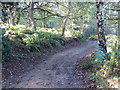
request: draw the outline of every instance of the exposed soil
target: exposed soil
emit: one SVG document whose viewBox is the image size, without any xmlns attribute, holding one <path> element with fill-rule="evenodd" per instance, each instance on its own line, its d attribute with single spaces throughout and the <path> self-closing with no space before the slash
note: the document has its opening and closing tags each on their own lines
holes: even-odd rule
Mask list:
<svg viewBox="0 0 120 90">
<path fill-rule="evenodd" d="M 26 56 L 28 57 L 17 61 L 10 61 L 12 62 L 8 65 L 9 64 L 3 64 L 3 87 L 10 88 L 88 88 L 89 85 L 84 82 L 87 76 L 90 75 L 90 72 L 82 71 L 81 69 L 81 74 L 85 77 L 77 78 L 75 74 L 78 71 L 74 70 L 76 69 L 76 65 L 78 62 L 79 60 L 79 63 L 83 64 L 85 62 L 82 60 L 80 60 L 88 54 L 92 52 L 89 51 L 96 49 L 95 48 L 97 44 L 96 41 L 88 41 L 90 42 L 78 43 L 78 42 L 70 44 L 63 46 L 57 47 L 52 50 L 52 49 L 49 50 L 41 53 L 41 55 L 35 56 L 35 54 L 31 54 L 22 52 L 21 55 Z"/>
</svg>

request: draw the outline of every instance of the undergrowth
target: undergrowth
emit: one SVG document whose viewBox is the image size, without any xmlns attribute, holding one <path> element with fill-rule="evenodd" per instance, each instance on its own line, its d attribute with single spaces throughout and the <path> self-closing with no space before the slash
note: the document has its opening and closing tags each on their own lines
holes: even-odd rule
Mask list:
<svg viewBox="0 0 120 90">
<path fill-rule="evenodd" d="M 12 57 L 13 52 L 12 54 L 12 52 L 14 48 L 17 48 L 25 50 L 32 52 L 39 52 L 43 50 L 43 49 L 52 48 L 55 46 L 61 45 L 65 43 L 64 38 L 58 34 L 55 33 L 51 31 L 51 32 L 44 31 L 40 29 L 38 29 L 35 31 L 33 31 L 28 28 L 24 26 L 15 26 L 11 27 L 7 26 L 3 26 L 2 29 L 2 38 L 3 50 L 2 48 L 3 54 L 2 59 L 6 61 L 11 59 Z"/>
<path fill-rule="evenodd" d="M 95 72 L 89 77 L 96 79 L 97 87 L 100 88 L 118 88 L 118 84 L 120 79 L 119 77 L 120 67 L 119 68 L 120 58 L 119 54 L 120 52 L 120 48 L 118 48 L 117 37 L 118 36 L 113 35 L 110 35 L 106 36 L 110 39 L 107 40 L 107 48 L 108 52 L 106 53 L 102 52 L 99 48 L 95 51 L 95 56 L 94 63 L 97 63 L 93 65 L 93 66 L 95 70 Z M 106 55 L 107 57 L 107 58 L 105 57 Z"/>
<path fill-rule="evenodd" d="M 8 26 L 10 25 L 1 25 L 2 31 L 2 39 L 3 47 L 2 52 L 3 50 L 2 57 L 3 61 L 7 61 L 13 58 L 14 55 L 15 57 L 13 50 L 14 52 L 14 48 L 16 48 L 20 49 L 24 51 L 25 50 L 31 52 L 40 52 L 44 50 L 44 49 L 53 48 L 55 46 L 57 46 L 65 44 L 66 40 L 64 36 L 63 38 L 59 33 L 59 30 L 54 29 L 42 28 L 37 27 L 37 30 L 33 31 L 28 27 L 24 25 Z M 80 41 L 82 37 L 82 35 L 78 33 L 79 34 L 75 33 L 71 35 L 74 36 L 71 38 L 75 38 L 76 41 Z"/>
<path fill-rule="evenodd" d="M 91 54 L 93 55 L 88 57 L 89 59 L 89 60 L 86 64 L 82 65 L 82 68 L 85 69 L 90 69 L 92 66 L 92 70 L 93 74 L 91 75 L 90 76 L 91 79 L 95 79 L 96 80 L 97 88 L 118 88 L 118 83 L 120 83 L 119 80 L 120 82 L 120 76 L 119 78 L 120 72 L 119 74 L 120 70 L 120 65 L 119 67 L 120 59 L 120 44 L 118 44 L 118 37 L 115 35 L 110 35 L 112 34 L 106 36 L 107 41 L 106 45 L 107 43 L 107 53 L 104 53 L 97 45 L 97 48 L 93 54 Z M 96 40 L 97 38 L 97 36 L 92 36 L 88 39 L 92 40 Z"/>
</svg>

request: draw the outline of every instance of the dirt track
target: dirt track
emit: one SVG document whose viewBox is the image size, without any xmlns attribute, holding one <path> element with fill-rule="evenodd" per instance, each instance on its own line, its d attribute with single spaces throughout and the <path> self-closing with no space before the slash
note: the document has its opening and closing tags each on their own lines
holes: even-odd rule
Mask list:
<svg viewBox="0 0 120 90">
<path fill-rule="evenodd" d="M 26 73 L 22 75 L 21 81 L 20 83 L 9 86 L 11 88 L 84 88 L 82 81 L 77 81 L 73 75 L 75 65 L 78 60 L 83 57 L 90 52 L 89 51 L 89 50 L 94 49 L 96 45 L 96 41 L 89 41 L 91 42 L 87 42 L 80 44 L 82 45 L 75 47 L 70 48 L 72 49 L 65 50 L 58 53 L 54 54 L 44 61 L 36 66 L 34 69 L 29 72 L 26 72 Z M 81 63 L 82 65 L 82 62 Z"/>
</svg>

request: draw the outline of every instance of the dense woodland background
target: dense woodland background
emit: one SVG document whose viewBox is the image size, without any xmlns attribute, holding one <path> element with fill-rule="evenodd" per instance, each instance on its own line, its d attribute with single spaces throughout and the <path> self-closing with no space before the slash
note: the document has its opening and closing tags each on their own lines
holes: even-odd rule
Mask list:
<svg viewBox="0 0 120 90">
<path fill-rule="evenodd" d="M 94 58 L 91 60 L 93 61 L 91 65 L 95 67 L 97 72 L 93 74 L 92 77 L 98 80 L 98 83 L 101 83 L 98 79 L 102 79 L 106 82 L 109 78 L 111 81 L 115 79 L 117 83 L 118 82 L 119 76 L 119 63 L 120 59 L 119 52 L 120 54 L 119 47 L 119 39 L 118 35 L 120 31 L 119 30 L 119 23 L 120 3 L 116 2 L 83 2 L 58 2 L 56 1 L 52 2 L 48 2 L 42 1 L 40 2 L 0 2 L 0 10 L 1 8 L 0 17 L 0 22 L 1 36 L 2 40 L 0 43 L 1 43 L 2 61 L 4 63 L 8 63 L 15 58 L 26 58 L 23 56 L 19 56 L 15 53 L 20 50 L 25 52 L 34 53 L 39 52 L 39 53 L 49 48 L 54 48 L 55 46 L 64 45 L 71 42 L 70 41 L 74 40 L 78 42 L 83 42 L 93 40 L 98 40 L 98 46 L 95 52 L 94 53 Z M 103 85 L 103 82 L 99 85 L 109 87 L 105 85 Z M 100 16 L 99 13 L 103 13 Z M 101 31 L 98 29 L 101 28 Z M 117 87 L 114 84 L 113 86 Z M 107 49 L 105 52 L 105 48 Z"/>
</svg>

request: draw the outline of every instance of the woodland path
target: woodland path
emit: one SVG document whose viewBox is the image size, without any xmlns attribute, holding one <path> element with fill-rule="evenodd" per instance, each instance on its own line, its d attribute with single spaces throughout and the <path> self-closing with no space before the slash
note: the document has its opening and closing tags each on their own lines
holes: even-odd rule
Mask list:
<svg viewBox="0 0 120 90">
<path fill-rule="evenodd" d="M 88 54 L 91 49 L 94 50 L 97 44 L 97 42 L 95 41 L 88 41 L 90 42 L 85 42 L 80 45 L 76 47 L 73 47 L 67 50 L 62 51 L 58 53 L 54 54 L 41 63 L 37 65 L 36 65 L 34 69 L 22 75 L 21 82 L 17 84 L 11 86 L 9 87 L 18 88 L 85 88 L 85 86 L 83 84 L 82 80 L 77 81 L 73 74 L 75 65 L 77 61 L 78 61 L 83 57 Z M 81 63 L 82 65 L 82 62 Z"/>
</svg>

